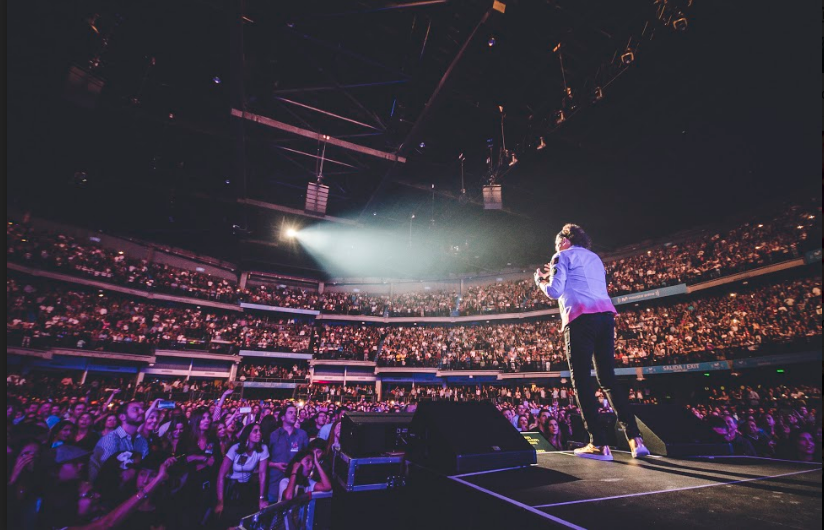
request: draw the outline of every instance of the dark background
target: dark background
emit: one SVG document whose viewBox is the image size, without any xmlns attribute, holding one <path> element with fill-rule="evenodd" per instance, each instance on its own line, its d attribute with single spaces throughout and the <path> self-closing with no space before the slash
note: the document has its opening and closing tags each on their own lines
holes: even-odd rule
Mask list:
<svg viewBox="0 0 824 530">
<path fill-rule="evenodd" d="M 659 19 L 652 1 L 512 1 L 479 24 L 492 2 L 443 2 L 411 6 L 378 2 L 244 2 L 243 47 L 230 46 L 238 2 L 192 1 L 12 2 L 8 7 L 8 207 L 44 217 L 183 247 L 256 268 L 321 274 L 317 263 L 296 245 L 283 245 L 278 232 L 284 224 L 310 225 L 315 220 L 237 204 L 241 197 L 302 209 L 307 182 L 316 180 L 318 160 L 294 151 L 320 155 L 319 143 L 229 117 L 229 109 L 241 105 L 251 112 L 409 158 L 398 165 L 331 146 L 325 152 L 324 181 L 331 189 L 327 214 L 361 221 L 365 237 L 373 227 L 397 232 L 399 239 L 408 240 L 412 213 L 412 244 L 443 255 L 431 263 L 428 274 L 463 273 L 539 262 L 551 253 L 551 241 L 563 222 L 578 222 L 592 234 L 599 252 L 744 215 L 767 215 L 789 202 L 820 201 L 817 78 L 814 63 L 820 62 L 812 5 L 726 1 L 668 2 L 669 13 Z M 500 105 L 504 107 L 506 145 L 520 161 L 497 172 L 507 212 L 482 210 L 480 189 L 490 178 L 487 155 L 496 163 L 502 146 Z M 73 65 L 103 84 L 98 96 L 66 84 Z M 553 114 L 563 107 L 564 81 L 573 90 L 575 111 L 558 127 Z M 460 200 L 460 153 L 464 153 L 466 202 Z M 315 107 L 361 123 L 339 120 L 283 100 Z M 619 56 L 629 48 L 635 53 L 632 65 L 622 65 Z M 562 42 L 564 77 L 553 47 Z M 686 18 L 686 31 L 673 30 L 671 21 Z M 604 98 L 593 105 L 591 93 L 602 86 Z M 366 273 L 385 274 L 378 264 Z M 548 146 L 537 151 L 540 136 Z M 436 88 L 448 70 L 444 88 Z"/>
</svg>

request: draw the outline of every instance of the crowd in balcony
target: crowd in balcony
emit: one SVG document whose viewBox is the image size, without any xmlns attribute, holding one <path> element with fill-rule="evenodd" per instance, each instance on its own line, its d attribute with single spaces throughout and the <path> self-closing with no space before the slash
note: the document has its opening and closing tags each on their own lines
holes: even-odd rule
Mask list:
<svg viewBox="0 0 824 530">
<path fill-rule="evenodd" d="M 630 257 L 614 260 L 605 260 L 610 294 L 615 295 L 638 292 L 681 283 L 691 284 L 799 257 L 805 252 L 821 247 L 821 207 L 803 207 L 795 205 L 767 218 L 752 219 L 722 231 L 707 231 L 703 236 L 690 238 L 680 243 L 655 247 Z"/>
<path fill-rule="evenodd" d="M 149 353 L 148 348 L 178 348 L 232 353 L 240 349 L 313 353 L 315 358 L 376 361 L 380 366 L 423 367 L 517 371 L 551 371 L 565 368 L 565 353 L 558 319 L 451 326 L 392 326 L 312 324 L 270 316 L 159 302 L 102 291 L 71 289 L 68 284 L 46 284 L 23 277 L 7 279 L 7 329 L 9 345 L 34 348 L 49 346 L 140 353 Z M 714 292 L 679 301 L 665 299 L 620 312 L 616 321 L 616 358 L 618 366 L 632 366 L 707 361 L 798 349 L 815 349 L 821 338 L 821 277 L 791 278 L 773 285 L 744 286 L 736 292 Z"/>
<path fill-rule="evenodd" d="M 738 292 L 714 293 L 675 303 L 664 301 L 620 312 L 616 320 L 616 356 L 618 365 L 631 366 L 706 361 L 752 355 L 762 351 L 781 351 L 788 344 L 803 349 L 815 349 L 821 338 L 821 277 L 788 280 L 774 285 L 745 287 Z M 496 369 L 516 371 L 562 369 L 565 362 L 563 340 L 557 319 L 511 324 L 483 324 L 447 327 L 415 326 L 389 329 L 377 359 L 381 366 L 419 366 L 449 368 Z"/>
<path fill-rule="evenodd" d="M 263 363 L 258 360 L 248 360 L 241 363 L 238 369 L 238 380 L 242 382 L 247 381 L 253 381 L 277 379 L 290 380 L 305 380 L 308 373 L 308 367 L 297 364 L 290 366 L 286 366 L 274 363 Z"/>
<path fill-rule="evenodd" d="M 280 319 L 266 315 L 257 315 L 179 304 L 166 304 L 110 292 L 73 289 L 70 284 L 45 283 L 23 277 L 7 279 L 7 332 L 10 345 L 34 348 L 53 346 L 132 353 L 150 353 L 149 348 L 202 350 L 233 354 L 238 349 L 253 349 L 309 352 L 312 326 L 308 324 Z"/>
<path fill-rule="evenodd" d="M 373 361 L 378 350 L 380 341 L 387 332 L 387 328 L 370 326 L 352 326 L 323 324 L 316 327 L 315 358 L 345 359 L 363 361 Z"/>
<path fill-rule="evenodd" d="M 116 284 L 137 289 L 229 303 L 248 302 L 288 308 L 318 310 L 325 313 L 376 316 L 380 317 L 474 315 L 533 311 L 555 307 L 555 303 L 535 289 L 531 279 L 519 279 L 468 287 L 462 294 L 449 290 L 426 290 L 389 296 L 355 292 L 327 292 L 319 295 L 316 290 L 278 285 L 257 285 L 242 289 L 235 280 L 149 261 L 143 256 L 133 256 L 63 234 L 56 234 L 10 220 L 7 224 L 7 261 Z M 609 291 L 614 296 L 682 283 L 690 284 L 798 257 L 805 251 L 820 248 L 821 224 L 821 209 L 819 205 L 802 207 L 795 204 L 775 215 L 753 218 L 723 230 L 709 230 L 675 243 L 651 247 L 632 256 L 605 260 Z"/>
</svg>

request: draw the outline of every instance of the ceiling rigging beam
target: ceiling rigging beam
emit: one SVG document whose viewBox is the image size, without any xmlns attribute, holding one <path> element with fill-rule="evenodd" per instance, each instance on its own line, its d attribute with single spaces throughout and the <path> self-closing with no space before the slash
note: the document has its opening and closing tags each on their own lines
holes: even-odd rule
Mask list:
<svg viewBox="0 0 824 530">
<path fill-rule="evenodd" d="M 480 29 L 487 22 L 495 6 L 485 11 L 483 15 L 463 44 L 444 73 L 408 134 L 398 149 L 398 153 L 405 153 L 415 143 L 422 132 L 425 125 L 429 120 L 435 107 L 448 91 L 448 87 L 454 84 L 454 78 L 453 74 L 473 39 Z M 367 212 L 373 211 L 376 198 L 384 191 L 387 185 L 392 179 L 393 172 L 397 169 L 395 164 L 386 172 L 365 206 L 361 212 L 359 219 L 363 219 Z"/>
<path fill-rule="evenodd" d="M 380 130 L 380 129 L 371 125 L 327 111 L 302 103 L 281 97 L 276 97 L 277 100 L 325 115 L 351 123 L 376 130 Z"/>
<path fill-rule="evenodd" d="M 373 149 L 304 129 L 260 115 L 232 108 L 230 112 L 232 116 L 264 125 L 273 128 L 285 131 L 321 142 L 325 142 L 346 149 L 397 163 L 406 163 L 406 158 L 395 153 L 389 153 Z"/>
<path fill-rule="evenodd" d="M 366 83 L 349 84 L 339 85 L 329 85 L 300 88 L 295 88 L 274 90 L 272 94 L 276 96 L 295 93 L 303 93 L 325 91 L 333 91 L 343 89 L 354 89 L 385 86 L 408 83 L 408 79 L 400 79 L 398 80 L 382 81 Z"/>
</svg>

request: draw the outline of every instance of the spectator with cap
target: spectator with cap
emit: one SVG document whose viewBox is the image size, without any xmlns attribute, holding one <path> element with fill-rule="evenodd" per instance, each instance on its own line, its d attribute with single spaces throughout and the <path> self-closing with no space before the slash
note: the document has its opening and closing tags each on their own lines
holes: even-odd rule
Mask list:
<svg viewBox="0 0 824 530">
<path fill-rule="evenodd" d="M 48 447 L 53 449 L 66 443 L 71 443 L 74 439 L 77 433 L 77 426 L 72 422 L 68 420 L 62 420 L 54 425 L 51 429 L 48 440 Z"/>
</svg>

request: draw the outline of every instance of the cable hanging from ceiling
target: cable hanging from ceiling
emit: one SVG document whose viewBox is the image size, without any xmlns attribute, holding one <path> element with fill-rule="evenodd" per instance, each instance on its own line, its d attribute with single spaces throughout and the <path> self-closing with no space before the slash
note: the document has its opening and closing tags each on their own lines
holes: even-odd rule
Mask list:
<svg viewBox="0 0 824 530">
<path fill-rule="evenodd" d="M 514 146 L 509 166 L 504 173 L 496 173 L 494 179 L 498 180 L 518 162 L 513 152 L 526 153 L 529 146 L 538 151 L 545 150 L 547 138 L 580 111 L 603 100 L 606 89 L 630 68 L 636 62 L 638 53 L 662 31 L 667 28 L 669 34 L 684 32 L 688 28 L 687 10 L 693 5 L 693 0 L 652 0 L 649 15 L 643 21 L 643 25 L 639 24 L 640 30 L 630 34 L 625 45 L 615 50 L 609 60 L 602 61 L 593 74 L 578 82 L 579 88 L 575 89 L 568 78 L 564 60 L 564 45 L 561 41 L 551 48 L 552 53 L 557 54 L 561 77 L 562 98 L 557 107 L 549 113 L 547 121 L 549 126 L 541 130 L 531 132 L 529 137 L 535 139 L 523 144 Z M 502 138 L 503 136 L 503 110 L 502 115 Z"/>
</svg>

